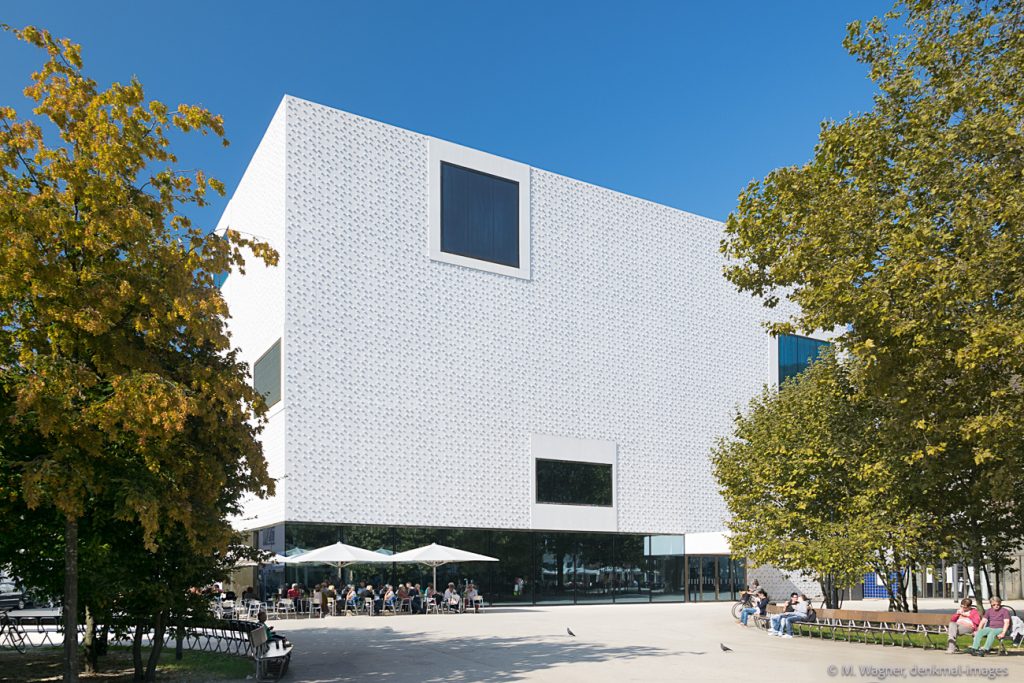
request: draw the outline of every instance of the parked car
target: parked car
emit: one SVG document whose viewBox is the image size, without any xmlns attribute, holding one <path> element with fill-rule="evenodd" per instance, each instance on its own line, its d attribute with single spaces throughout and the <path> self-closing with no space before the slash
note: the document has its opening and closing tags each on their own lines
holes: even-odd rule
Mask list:
<svg viewBox="0 0 1024 683">
<path fill-rule="evenodd" d="M 19 609 L 31 606 L 33 602 L 31 598 L 24 588 L 6 579 L 0 582 L 0 608 L 7 607 L 13 607 Z"/>
</svg>

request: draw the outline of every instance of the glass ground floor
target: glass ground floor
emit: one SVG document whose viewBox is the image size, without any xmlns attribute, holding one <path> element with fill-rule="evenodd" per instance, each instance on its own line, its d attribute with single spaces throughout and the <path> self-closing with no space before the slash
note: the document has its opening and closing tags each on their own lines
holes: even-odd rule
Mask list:
<svg viewBox="0 0 1024 683">
<path fill-rule="evenodd" d="M 494 557 L 500 561 L 444 565 L 437 569 L 438 584 L 474 582 L 489 604 L 568 604 L 666 602 L 733 600 L 746 584 L 745 560 L 724 555 L 686 555 L 683 537 L 630 534 L 340 525 L 285 523 L 284 528 L 286 554 L 339 542 L 387 553 L 400 552 L 434 542 Z M 328 566 L 308 565 L 276 566 L 263 573 L 263 588 L 270 593 L 283 584 L 298 583 L 311 586 L 329 579 L 330 583 L 367 581 L 376 585 L 409 581 L 425 586 L 433 580 L 430 567 L 398 564 L 351 565 L 340 578 L 337 569 Z"/>
</svg>

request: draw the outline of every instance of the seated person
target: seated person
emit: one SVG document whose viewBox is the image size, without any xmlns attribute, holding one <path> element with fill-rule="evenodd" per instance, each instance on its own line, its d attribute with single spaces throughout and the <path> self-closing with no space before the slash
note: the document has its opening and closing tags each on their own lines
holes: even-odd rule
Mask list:
<svg viewBox="0 0 1024 683">
<path fill-rule="evenodd" d="M 286 597 L 289 599 L 296 600 L 300 597 L 301 593 L 298 587 L 298 583 L 293 583 L 287 591 Z"/>
<path fill-rule="evenodd" d="M 399 602 L 401 602 L 410 597 L 407 589 L 405 584 L 400 583 L 396 592 L 396 597 Z"/>
<path fill-rule="evenodd" d="M 973 606 L 973 601 L 969 598 L 964 598 L 960 603 L 959 609 L 952 615 L 948 626 L 947 653 L 955 653 L 957 649 L 956 644 L 956 640 L 959 635 L 966 635 L 974 633 L 980 624 L 981 618 L 977 610 Z"/>
<path fill-rule="evenodd" d="M 479 604 L 477 598 L 479 597 L 479 593 L 475 585 L 476 584 L 470 584 L 466 593 L 465 603 L 467 606 L 472 606 L 475 612 L 479 612 Z"/>
<path fill-rule="evenodd" d="M 243 591 L 241 599 L 245 602 L 256 599 L 255 593 L 252 587 L 248 587 Z"/>
<path fill-rule="evenodd" d="M 990 608 L 986 610 L 975 633 L 972 645 L 966 650 L 973 656 L 985 656 L 990 650 L 995 638 L 1005 638 L 1009 631 L 1011 620 L 1011 615 L 1008 609 L 1002 606 L 1001 598 L 994 596 L 990 598 Z M 979 648 L 982 639 L 987 637 L 984 648 Z"/>
<path fill-rule="evenodd" d="M 769 599 L 764 590 L 758 589 L 755 595 L 756 606 L 743 608 L 740 613 L 739 624 L 746 626 L 750 616 L 757 613 L 761 616 L 765 616 Z"/>
<path fill-rule="evenodd" d="M 264 628 L 267 634 L 268 642 L 271 646 L 286 647 L 290 646 L 292 644 L 283 636 L 275 633 L 272 627 L 266 624 L 267 615 L 265 611 L 259 610 L 257 618 L 259 626 Z"/>
<path fill-rule="evenodd" d="M 798 600 L 800 594 L 793 592 L 786 604 L 784 612 L 771 617 L 769 627 L 769 635 L 781 635 L 783 627 L 781 623 L 784 618 L 793 611 L 794 606 Z"/>
<path fill-rule="evenodd" d="M 461 600 L 458 591 L 455 587 L 454 583 L 449 583 L 447 588 L 443 596 L 444 604 L 451 610 L 459 611 L 458 610 Z"/>
<path fill-rule="evenodd" d="M 784 614 L 780 625 L 785 629 L 785 633 L 779 632 L 774 634 L 786 638 L 792 638 L 793 623 L 801 621 L 806 621 L 809 617 L 811 602 L 809 598 L 804 594 L 800 594 L 796 603 L 794 604 L 792 613 Z"/>
<path fill-rule="evenodd" d="M 368 584 L 365 588 L 362 594 L 362 599 L 364 604 L 371 604 L 371 615 L 377 614 L 378 610 L 379 598 L 374 590 L 373 586 Z M 366 603 L 367 599 L 371 601 L 370 603 Z"/>
</svg>

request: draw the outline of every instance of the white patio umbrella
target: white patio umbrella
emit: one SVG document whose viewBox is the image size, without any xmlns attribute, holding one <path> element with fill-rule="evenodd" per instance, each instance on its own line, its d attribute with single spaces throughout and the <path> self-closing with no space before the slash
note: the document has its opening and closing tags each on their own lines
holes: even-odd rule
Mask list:
<svg viewBox="0 0 1024 683">
<path fill-rule="evenodd" d="M 361 548 L 338 542 L 331 545 L 314 549 L 297 556 L 284 558 L 284 564 L 331 564 L 337 566 L 339 573 L 342 568 L 352 564 L 371 563 L 387 563 L 392 561 L 391 557 Z"/>
<path fill-rule="evenodd" d="M 402 552 L 389 556 L 386 561 L 397 563 L 423 564 L 433 567 L 433 584 L 437 591 L 436 567 L 451 563 L 476 562 L 482 561 L 497 562 L 496 558 L 433 543 L 429 545 Z"/>
<path fill-rule="evenodd" d="M 267 560 L 260 562 L 249 560 L 244 560 L 234 565 L 237 567 L 251 567 L 272 564 L 283 564 L 293 559 L 276 553 Z"/>
</svg>

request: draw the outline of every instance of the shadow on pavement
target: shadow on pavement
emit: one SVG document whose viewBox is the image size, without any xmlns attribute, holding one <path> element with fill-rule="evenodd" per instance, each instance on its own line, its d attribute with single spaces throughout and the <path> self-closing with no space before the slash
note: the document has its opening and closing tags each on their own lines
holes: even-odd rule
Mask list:
<svg viewBox="0 0 1024 683">
<path fill-rule="evenodd" d="M 454 640 L 436 641 L 436 634 L 396 632 L 387 627 L 352 632 L 355 637 L 339 638 L 340 632 L 334 629 L 307 629 L 288 635 L 296 642 L 288 679 L 313 683 L 374 680 L 394 682 L 415 681 L 517 681 L 525 672 L 534 672 L 563 664 L 656 657 L 670 653 L 658 648 L 637 646 L 607 647 L 564 637 L 509 638 L 489 636 L 464 636 Z"/>
</svg>

